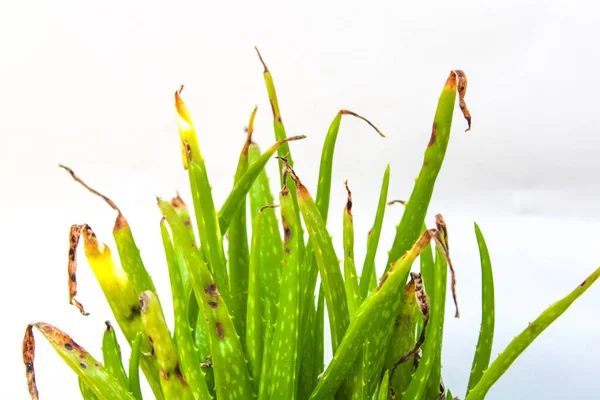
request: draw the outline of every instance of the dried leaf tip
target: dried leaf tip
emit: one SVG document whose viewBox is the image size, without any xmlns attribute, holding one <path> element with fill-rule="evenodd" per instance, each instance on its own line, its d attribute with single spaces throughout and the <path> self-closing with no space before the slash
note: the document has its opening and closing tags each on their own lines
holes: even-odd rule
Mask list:
<svg viewBox="0 0 600 400">
<path fill-rule="evenodd" d="M 466 132 L 471 129 L 471 121 L 472 117 L 464 99 L 466 93 L 468 81 L 465 73 L 461 70 L 452 70 L 447 80 L 446 84 L 446 88 L 450 90 L 456 89 L 459 97 L 459 106 L 462 112 L 464 117 L 467 121 L 469 127 L 464 131 Z"/>
<path fill-rule="evenodd" d="M 347 191 L 347 197 L 346 210 L 350 215 L 353 204 L 352 199 L 352 194 L 350 188 L 349 190 L 348 181 L 347 179 L 344 184 Z"/>
<path fill-rule="evenodd" d="M 68 282 L 69 300 L 69 304 L 73 305 L 78 308 L 81 314 L 85 316 L 90 315 L 85 310 L 82 304 L 75 298 L 77 294 L 77 280 L 76 276 L 77 268 L 77 250 L 80 238 L 84 225 L 72 225 L 70 229 L 69 236 L 68 270 Z"/>
<path fill-rule="evenodd" d="M 434 239 L 442 251 L 447 261 L 451 274 L 451 288 L 453 299 L 455 306 L 455 318 L 459 318 L 460 314 L 458 305 L 457 301 L 456 288 L 456 281 L 455 272 L 449 253 L 449 247 L 448 232 L 446 224 L 442 215 L 437 213 L 436 218 L 437 233 L 434 237 Z"/>
<path fill-rule="evenodd" d="M 59 167 L 65 169 L 77 183 L 81 184 L 85 188 L 89 191 L 97 196 L 101 197 L 110 207 L 117 211 L 121 214 L 120 210 L 114 202 L 109 198 L 91 187 L 85 183 L 82 179 L 78 177 L 72 169 L 62 164 L 58 164 Z"/>
<path fill-rule="evenodd" d="M 395 204 L 399 204 L 406 205 L 407 202 L 403 200 L 395 199 L 397 200 L 394 200 L 387 202 L 387 205 L 390 206 Z"/>
<path fill-rule="evenodd" d="M 268 204 L 270 205 L 266 205 L 262 206 L 259 210 L 259 213 L 262 213 L 263 210 L 268 209 L 274 209 L 279 207 L 279 205 L 275 204 Z"/>
<path fill-rule="evenodd" d="M 255 51 L 256 51 L 260 61 L 262 64 L 264 68 L 264 73 L 270 72 L 269 71 L 265 63 L 259 50 L 257 46 L 254 46 Z"/>
<path fill-rule="evenodd" d="M 355 112 L 348 110 L 343 109 L 339 111 L 339 114 L 344 115 L 350 115 L 355 117 L 364 121 L 376 131 L 380 136 L 385 138 L 386 137 L 371 121 Z"/>
<path fill-rule="evenodd" d="M 294 181 L 298 189 L 304 187 L 292 168 L 289 164 L 287 158 L 283 157 L 276 156 L 275 158 L 280 160 L 280 161 L 284 163 L 284 166 L 282 170 L 284 189 L 285 190 L 287 190 L 287 181 L 288 173 L 290 176 Z"/>
<path fill-rule="evenodd" d="M 252 135 L 254 130 L 254 122 L 257 111 L 258 106 L 255 105 L 255 106 L 250 116 L 249 122 L 247 127 L 246 130 L 246 141 L 242 150 L 242 154 L 246 155 L 248 152 L 249 146 L 253 143 L 252 139 Z"/>
</svg>

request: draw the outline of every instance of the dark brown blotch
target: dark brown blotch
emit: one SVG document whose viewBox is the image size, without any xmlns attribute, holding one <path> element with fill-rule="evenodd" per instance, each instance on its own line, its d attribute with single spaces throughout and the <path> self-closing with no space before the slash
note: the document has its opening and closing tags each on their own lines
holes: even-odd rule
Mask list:
<svg viewBox="0 0 600 400">
<path fill-rule="evenodd" d="M 63 346 L 69 351 L 73 350 L 73 346 L 69 343 L 67 343 Z"/>
<path fill-rule="evenodd" d="M 212 309 L 214 309 L 218 308 L 218 303 L 215 301 L 209 301 L 208 304 Z"/>
<path fill-rule="evenodd" d="M 72 282 L 76 282 L 76 275 L 75 273 L 71 273 L 70 275 L 70 279 Z"/>
<path fill-rule="evenodd" d="M 205 287 L 205 294 L 215 297 L 220 296 L 220 294 L 217 288 L 216 283 L 212 283 Z"/>
<path fill-rule="evenodd" d="M 83 369 L 87 368 L 87 365 L 85 363 L 80 363 L 81 368 L 85 368 Z"/>
<path fill-rule="evenodd" d="M 141 308 L 140 305 L 132 305 L 130 308 L 130 313 L 127 320 L 132 321 L 140 316 L 141 312 Z"/>
<path fill-rule="evenodd" d="M 216 329 L 217 337 L 222 340 L 223 338 L 224 340 L 224 330 L 222 324 L 219 322 L 217 322 L 216 325 Z"/>
<path fill-rule="evenodd" d="M 292 250 L 288 247 L 285 247 L 284 251 L 286 255 L 289 255 L 291 251 Z"/>
<path fill-rule="evenodd" d="M 428 144 L 428 147 L 430 147 L 435 143 L 436 139 L 436 132 L 437 128 L 435 123 L 433 123 L 431 135 L 430 140 Z"/>
</svg>

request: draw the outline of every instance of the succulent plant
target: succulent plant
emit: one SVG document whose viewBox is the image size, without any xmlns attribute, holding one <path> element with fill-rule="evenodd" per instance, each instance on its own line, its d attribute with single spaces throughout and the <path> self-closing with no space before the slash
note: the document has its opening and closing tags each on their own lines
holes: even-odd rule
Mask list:
<svg viewBox="0 0 600 400">
<path fill-rule="evenodd" d="M 442 399 L 453 397 L 442 381 L 441 355 L 448 274 L 458 317 L 448 231 L 442 216 L 437 214 L 434 227 L 427 228 L 426 214 L 448 145 L 456 99 L 470 129 L 471 116 L 464 100 L 468 84 L 464 71 L 452 70 L 441 92 L 421 170 L 396 230 L 383 275 L 377 279 L 375 263 L 388 197 L 390 167 L 384 171 L 381 190 L 361 269 L 354 255 L 352 191 L 346 181 L 347 200 L 344 206 L 342 266 L 326 226 L 329 209 L 334 151 L 342 117 L 350 116 L 362 119 L 382 135 L 369 120 L 352 111 L 339 110 L 330 126 L 323 145 L 316 196 L 312 195 L 295 171 L 290 145 L 304 136 L 288 137 L 283 124 L 272 76 L 259 54 L 273 117 L 276 143 L 262 153 L 252 137 L 256 107 L 250 117 L 231 192 L 219 209 L 213 201 L 208 173 L 190 114 L 178 91 L 174 93 L 183 164 L 189 175 L 194 216 L 180 197 L 157 201 L 163 217 L 159 224 L 172 291 L 174 320 L 173 333 L 168 329 L 159 295 L 143 262 L 127 220 L 114 202 L 86 184 L 70 168 L 64 167 L 76 181 L 101 198 L 118 213 L 113 232 L 120 264 L 88 224 L 72 225 L 69 236 L 68 279 L 70 302 L 86 315 L 83 305 L 77 299 L 77 248 L 82 237 L 85 254 L 112 311 L 117 324 L 131 348 L 131 357 L 124 364 L 113 326 L 107 321 L 102 344 L 102 361 L 96 359 L 58 328 L 41 322 L 28 325 L 23 342 L 23 354 L 30 397 L 38 399 L 34 368 L 34 327 L 39 330 L 77 375 L 83 399 L 142 399 L 139 369 L 143 372 L 156 399 L 358 399 Z M 516 358 L 600 276 L 599 268 L 568 295 L 549 307 L 491 362 L 494 327 L 494 286 L 490 258 L 482 231 L 475 225 L 482 270 L 482 322 L 465 399 L 481 400 Z M 264 166 L 276 157 L 280 170 L 278 198 L 273 195 Z M 323 349 L 331 344 L 333 358 L 326 364 Z M 325 333 L 325 308 L 329 319 L 330 334 Z"/>
</svg>

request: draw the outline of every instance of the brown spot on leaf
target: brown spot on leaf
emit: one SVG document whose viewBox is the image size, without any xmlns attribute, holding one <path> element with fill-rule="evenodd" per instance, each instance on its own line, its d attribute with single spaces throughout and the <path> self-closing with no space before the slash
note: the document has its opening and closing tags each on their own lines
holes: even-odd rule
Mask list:
<svg viewBox="0 0 600 400">
<path fill-rule="evenodd" d="M 177 377 L 184 386 L 187 386 L 188 384 L 186 380 L 181 371 L 179 363 L 178 362 L 175 368 L 175 373 Z"/>
<path fill-rule="evenodd" d="M 208 304 L 212 309 L 214 309 L 218 308 L 218 303 L 214 301 L 209 301 Z"/>
<path fill-rule="evenodd" d="M 583 287 L 584 287 L 587 281 L 587 279 L 585 280 L 578 286 Z"/>
<path fill-rule="evenodd" d="M 428 147 L 430 147 L 435 143 L 436 139 L 436 132 L 437 128 L 435 123 L 434 121 L 432 128 L 432 130 L 429 143 L 428 142 Z"/>
<path fill-rule="evenodd" d="M 184 220 L 183 223 L 184 226 L 189 227 L 191 225 L 191 221 L 188 219 L 186 220 Z"/>
<path fill-rule="evenodd" d="M 220 294 L 217 288 L 216 283 L 211 283 L 205 287 L 205 294 L 215 297 L 220 296 Z"/>
<path fill-rule="evenodd" d="M 292 250 L 288 247 L 284 247 L 286 248 L 284 250 L 285 254 L 289 255 L 291 251 Z"/>
<path fill-rule="evenodd" d="M 80 366 L 85 369 L 86 367 L 87 369 L 87 365 L 84 363 L 80 363 Z"/>
<path fill-rule="evenodd" d="M 345 185 L 347 192 L 347 196 L 346 211 L 350 214 L 351 214 L 351 210 L 353 205 L 352 200 L 352 194 L 349 188 L 348 184 L 348 180 L 345 181 Z"/>
<path fill-rule="evenodd" d="M 161 378 L 165 381 L 169 381 L 170 379 L 170 375 L 169 373 L 162 370 L 160 370 L 159 373 Z"/>
<path fill-rule="evenodd" d="M 377 287 L 376 291 L 379 291 L 388 278 L 389 272 L 389 271 L 385 273 Z"/>
<path fill-rule="evenodd" d="M 224 330 L 222 324 L 219 322 L 217 322 L 216 325 L 216 329 L 217 337 L 222 340 L 223 338 L 224 340 Z"/>
</svg>

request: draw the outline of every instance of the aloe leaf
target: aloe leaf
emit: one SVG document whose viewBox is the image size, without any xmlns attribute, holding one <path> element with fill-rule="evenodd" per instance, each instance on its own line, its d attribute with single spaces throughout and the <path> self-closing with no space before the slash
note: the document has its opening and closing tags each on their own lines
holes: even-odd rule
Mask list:
<svg viewBox="0 0 600 400">
<path fill-rule="evenodd" d="M 83 400 L 97 400 L 97 397 L 93 392 L 85 383 L 80 376 L 79 378 L 78 376 L 78 383 Z"/>
<path fill-rule="evenodd" d="M 216 395 L 220 400 L 246 398 L 250 399 L 254 397 L 251 380 L 242 347 L 231 319 L 225 299 L 221 296 L 218 286 L 208 268 L 195 244 L 171 205 L 167 202 L 159 199 L 158 203 L 159 207 L 171 229 L 174 245 L 179 248 L 189 271 L 195 294 L 203 312 L 209 333 Z"/>
<path fill-rule="evenodd" d="M 115 377 L 116 377 L 124 388 L 128 388 L 129 386 L 128 379 L 124 368 L 122 362 L 120 346 L 119 346 L 114 329 L 110 323 L 110 321 L 105 321 L 106 329 L 103 336 L 102 349 L 104 365 L 109 372 Z"/>
<path fill-rule="evenodd" d="M 389 372 L 387 369 L 381 380 L 381 383 L 379 387 L 377 398 L 377 400 L 388 400 L 389 396 Z"/>
<path fill-rule="evenodd" d="M 196 241 L 194 231 L 191 221 L 191 217 L 187 206 L 178 193 L 176 197 L 172 198 L 171 203 L 180 219 L 187 228 L 190 235 L 196 244 Z M 189 281 L 189 273 L 186 268 L 180 266 L 180 274 L 185 292 L 185 296 L 189 298 L 194 303 L 189 305 L 197 310 L 198 305 L 195 302 L 195 297 L 191 293 L 191 284 Z M 192 322 L 198 316 L 193 314 L 194 310 L 189 310 L 191 314 L 190 319 Z"/>
<path fill-rule="evenodd" d="M 297 386 L 300 313 L 301 309 L 300 298 L 300 243 L 303 239 L 293 200 L 289 189 L 285 186 L 279 195 L 282 222 L 284 235 L 284 255 L 277 321 L 275 325 L 272 345 L 271 364 L 271 371 L 269 375 L 269 394 L 271 399 L 291 399 L 296 396 Z"/>
<path fill-rule="evenodd" d="M 129 375 L 129 391 L 132 393 L 136 400 L 143 400 L 141 391 L 139 375 L 139 371 L 141 352 L 141 347 L 143 336 L 142 332 L 139 332 L 136 336 L 132 343 L 131 348 L 131 352 L 128 369 Z"/>
<path fill-rule="evenodd" d="M 362 269 L 360 281 L 360 290 L 361 300 L 367 297 L 370 287 L 370 282 L 375 271 L 375 259 L 380 237 L 385 211 L 387 200 L 390 175 L 390 166 L 388 165 L 384 173 L 375 219 L 373 226 L 369 233 L 367 251 Z"/>
<path fill-rule="evenodd" d="M 406 205 L 406 209 L 400 222 L 396 229 L 396 235 L 389 256 L 387 266 L 409 249 L 412 244 L 419 236 L 432 195 L 436 179 L 442 166 L 449 140 L 457 91 L 458 92 L 461 108 L 470 128 L 471 122 L 471 117 L 464 103 L 464 97 L 467 85 L 466 77 L 462 71 L 456 70 L 450 73 L 440 96 L 434 119 L 430 141 L 425 151 L 423 164 L 414 186 L 410 197 Z"/>
<path fill-rule="evenodd" d="M 163 218 L 160 224 L 161 235 L 165 252 L 169 273 L 173 298 L 173 307 L 175 321 L 174 328 L 174 340 L 177 346 L 177 353 L 181 364 L 180 368 L 195 399 L 211 399 L 212 397 L 209 392 L 204 374 L 201 370 L 197 352 L 194 345 L 191 328 L 189 322 L 186 298 L 181 298 L 179 294 L 183 292 L 183 283 L 180 272 L 181 269 L 176 260 L 175 253 Z"/>
<path fill-rule="evenodd" d="M 270 323 L 271 319 L 270 311 L 272 308 L 267 300 L 265 303 L 265 322 L 264 343 L 263 362 L 261 368 L 261 377 L 269 376 L 269 373 L 271 369 L 271 365 L 270 361 L 272 358 L 272 344 L 274 332 L 274 325 Z M 261 379 L 259 387 L 258 398 L 260 400 L 264 400 L 271 399 L 268 392 L 270 381 L 269 379 Z"/>
<path fill-rule="evenodd" d="M 221 289 L 223 297 L 228 301 L 230 298 L 230 289 L 227 269 L 221 234 L 217 222 L 217 217 L 212 196 L 212 190 L 206 177 L 207 174 L 204 163 L 199 163 L 194 160 L 189 160 L 189 166 L 188 171 L 190 179 L 194 204 L 200 206 L 196 211 L 197 218 L 203 218 L 204 230 L 200 232 L 200 243 L 205 242 L 208 249 L 208 263 L 217 283 Z"/>
<path fill-rule="evenodd" d="M 198 144 L 196 132 L 189 111 L 180 96 L 181 89 L 175 93 L 175 103 L 177 124 L 179 129 L 184 161 L 184 166 L 188 171 L 200 239 L 205 256 L 208 257 L 208 263 L 225 298 L 230 299 L 229 284 L 221 233 L 218 226 L 216 212 L 206 166 Z"/>
<path fill-rule="evenodd" d="M 145 291 L 140 296 L 141 319 L 145 330 L 145 333 L 152 344 L 152 351 L 156 356 L 160 372 L 160 381 L 163 392 L 166 399 L 192 399 L 193 397 L 187 382 L 181 372 L 177 355 L 170 333 L 165 321 L 158 299 L 154 293 L 150 291 Z"/>
<path fill-rule="evenodd" d="M 576 299 L 580 296 L 597 280 L 600 275 L 600 268 L 597 268 L 593 273 L 569 294 L 549 307 L 521 333 L 507 346 L 484 372 L 479 381 L 466 395 L 465 400 L 474 400 L 483 399 L 493 384 L 501 377 L 517 358 L 546 328 L 566 311 Z"/>
<path fill-rule="evenodd" d="M 349 324 L 349 315 L 343 280 L 338 261 L 331 239 L 321 215 L 308 191 L 284 159 L 282 159 L 287 169 L 285 176 L 289 172 L 296 185 L 300 208 L 309 236 L 314 247 L 314 252 L 325 292 L 330 323 L 332 346 L 334 353 L 340 343 Z"/>
<path fill-rule="evenodd" d="M 263 216 L 260 211 L 254 216 L 253 227 L 253 232 L 250 256 L 248 295 L 247 304 L 246 345 L 250 371 L 253 381 L 254 392 L 258 393 L 261 375 L 261 369 L 263 361 L 263 341 L 264 337 L 263 326 L 263 306 L 260 275 L 261 259 L 261 251 L 262 233 L 260 228 Z"/>
<path fill-rule="evenodd" d="M 343 115 L 351 115 L 368 123 L 381 137 L 385 137 L 378 128 L 373 125 L 369 120 L 352 111 L 346 110 L 340 110 L 336 115 L 329 127 L 322 149 L 320 162 L 318 183 L 315 202 L 325 224 L 327 223 L 330 203 L 331 184 L 334 153 L 340 126 Z M 311 242 L 310 241 L 306 249 L 306 254 L 302 269 L 306 282 L 303 296 L 303 300 L 306 301 L 313 299 L 315 290 L 318 268 L 314 256 Z"/>
<path fill-rule="evenodd" d="M 133 400 L 134 398 L 109 371 L 105 368 L 90 354 L 65 333 L 52 325 L 42 322 L 27 325 L 23 341 L 23 361 L 25 365 L 29 393 L 34 400 L 39 398 L 34 369 L 35 347 L 35 340 L 33 334 L 34 327 L 40 331 L 59 355 L 80 378 L 87 387 L 99 398 Z"/>
<path fill-rule="evenodd" d="M 462 71 L 457 70 L 451 72 L 441 93 L 433 123 L 432 132 L 428 146 L 425 151 L 423 164 L 400 222 L 396 229 L 396 233 L 393 244 L 388 254 L 387 270 L 392 262 L 405 253 L 419 236 L 426 214 L 433 191 L 436 179 L 440 171 L 448 144 L 456 96 L 458 92 L 460 107 L 470 127 L 471 117 L 464 101 L 464 96 L 466 92 L 466 77 Z M 370 346 L 378 346 L 371 349 L 374 354 L 387 350 L 391 334 L 393 319 L 397 313 L 397 309 L 383 325 L 387 330 L 383 332 L 382 342 L 375 345 L 373 341 Z M 382 373 L 383 357 L 376 357 L 376 361 L 370 366 L 370 377 L 378 376 Z M 395 308 L 400 307 L 398 301 Z"/>
<path fill-rule="evenodd" d="M 325 302 L 324 291 L 321 286 L 319 290 L 317 303 L 316 324 L 315 341 L 316 339 L 316 347 L 314 350 L 315 354 L 313 370 L 317 372 L 318 377 L 324 370 L 325 365 L 324 360 L 324 328 Z M 314 386 L 316 386 L 317 382 L 315 379 Z"/>
<path fill-rule="evenodd" d="M 441 270 L 437 270 L 434 263 L 434 271 L 431 276 L 430 285 L 433 289 L 430 298 L 432 309 L 440 310 L 440 318 L 432 321 L 439 324 L 436 334 L 439 342 L 435 349 L 435 353 L 431 357 L 433 361 L 427 384 L 425 397 L 437 398 L 444 393 L 444 388 L 442 384 L 441 372 L 442 366 L 441 362 L 445 313 L 447 280 L 447 275 L 448 269 Z M 445 254 L 436 253 L 436 257 L 441 257 L 445 259 L 440 262 L 452 271 L 454 271 L 449 257 L 448 244 L 448 231 L 444 219 L 439 213 L 436 217 L 436 224 L 445 248 Z M 451 281 L 452 293 L 455 299 L 455 289 L 454 274 Z M 458 316 L 458 305 L 456 308 L 456 316 Z M 438 285 L 442 285 L 438 292 Z"/>
<path fill-rule="evenodd" d="M 422 397 L 427 387 L 428 381 L 438 350 L 441 346 L 440 328 L 443 323 L 443 317 L 444 311 L 440 302 L 433 302 L 431 305 L 430 323 L 425 328 L 425 340 L 422 347 L 423 351 L 423 355 L 415 372 L 406 390 L 402 395 L 402 399 L 418 399 Z M 439 276 L 447 270 L 446 262 L 441 250 L 437 250 L 435 269 L 434 273 Z M 442 292 L 445 287 L 446 279 L 435 279 L 434 286 L 431 291 L 434 298 L 440 299 L 442 296 Z"/>
<path fill-rule="evenodd" d="M 468 385 L 468 392 L 479 382 L 484 371 L 488 368 L 491 355 L 493 341 L 495 320 L 494 288 L 493 275 L 491 261 L 485 239 L 478 225 L 475 222 L 474 227 L 479 249 L 481 266 L 482 282 L 482 319 L 478 342 L 475 353 Z"/>
<path fill-rule="evenodd" d="M 349 326 L 343 339 L 311 397 L 312 400 L 329 399 L 333 396 L 351 370 L 355 360 L 360 353 L 356 351 L 365 342 L 370 331 L 379 332 L 381 322 L 388 318 L 392 317 L 391 305 L 396 301 L 398 288 L 402 286 L 406 280 L 412 264 L 431 239 L 431 232 L 426 231 L 410 250 L 389 269 L 380 283 L 377 289 L 368 296 L 357 311 Z M 376 341 L 378 335 L 370 335 L 368 339 Z"/>
<path fill-rule="evenodd" d="M 354 259 L 354 232 L 352 210 L 353 205 L 351 192 L 346 181 L 347 197 L 346 205 L 344 209 L 343 222 L 343 238 L 344 260 L 344 281 L 348 306 L 348 309 L 351 319 L 360 303 L 360 297 L 358 283 L 358 279 Z"/>
<path fill-rule="evenodd" d="M 144 331 L 140 316 L 140 307 L 136 290 L 122 267 L 114 262 L 109 247 L 100 242 L 89 225 L 85 225 L 80 228 L 84 239 L 84 248 L 87 260 L 105 296 L 117 322 L 127 340 L 131 345 L 138 332 Z M 140 363 L 143 371 L 156 397 L 162 400 L 162 390 L 159 382 L 158 369 L 155 357 L 143 357 Z M 142 342 L 142 352 L 150 353 L 151 345 L 145 337 Z"/>
<path fill-rule="evenodd" d="M 299 400 L 304 400 L 308 399 L 313 390 L 316 385 L 317 377 L 323 369 L 315 370 L 315 363 L 314 359 L 317 355 L 315 351 L 317 344 L 316 340 L 317 328 L 316 323 L 317 311 L 313 301 L 312 303 L 307 305 L 305 317 L 302 321 L 303 325 L 307 325 L 304 340 L 299 342 L 303 344 L 299 350 L 301 351 L 300 357 L 300 370 L 298 378 L 298 394 L 296 398 Z"/>
<path fill-rule="evenodd" d="M 278 221 L 275 210 L 271 208 L 262 208 L 275 202 L 269 186 L 269 181 L 264 167 L 252 185 L 250 191 L 250 205 L 251 215 L 257 215 L 260 211 L 260 226 L 253 226 L 252 231 L 254 235 L 259 230 L 261 234 L 259 262 L 259 267 L 260 285 L 262 293 L 262 297 L 268 301 L 271 306 L 271 323 L 275 322 L 277 315 L 277 302 L 279 298 L 279 288 L 281 277 L 281 263 L 283 256 L 283 245 Z M 260 157 L 260 150 L 257 144 L 250 144 L 248 154 L 249 162 L 254 165 Z"/>
<path fill-rule="evenodd" d="M 410 351 L 415 346 L 416 340 L 415 336 L 417 321 L 420 314 L 419 307 L 416 300 L 415 283 L 413 279 L 404 288 L 400 309 L 400 313 L 396 318 L 392 338 L 384 367 L 386 369 L 391 369 L 397 361 Z M 392 376 L 391 385 L 394 392 L 400 394 L 404 392 L 408 386 L 414 371 L 414 357 L 397 366 Z"/>
<path fill-rule="evenodd" d="M 219 223 L 220 229 L 223 234 L 227 231 L 234 215 L 241 206 L 246 196 L 250 190 L 253 184 L 267 163 L 278 149 L 289 141 L 301 140 L 307 137 L 303 135 L 286 138 L 278 141 L 268 149 L 253 163 L 249 166 L 247 170 L 234 186 L 224 203 L 219 212 Z"/>
<path fill-rule="evenodd" d="M 243 346 L 245 347 L 246 335 L 246 320 L 248 285 L 249 263 L 249 256 L 247 226 L 246 215 L 247 211 L 246 206 L 246 196 L 243 196 L 242 204 L 234 215 L 228 230 L 228 255 L 229 263 L 228 267 L 231 292 L 230 310 L 233 317 L 233 321 Z M 254 120 L 257 110 L 255 106 L 250 118 L 247 129 L 247 137 L 239 157 L 238 163 L 234 178 L 234 184 L 238 182 L 241 177 L 248 169 L 248 152 L 254 127 Z"/>
</svg>

